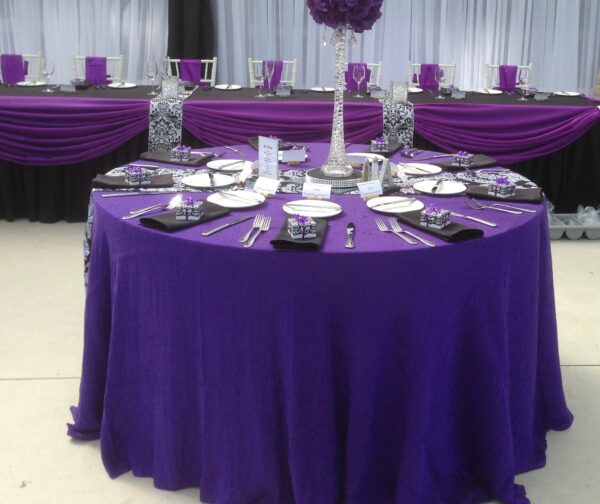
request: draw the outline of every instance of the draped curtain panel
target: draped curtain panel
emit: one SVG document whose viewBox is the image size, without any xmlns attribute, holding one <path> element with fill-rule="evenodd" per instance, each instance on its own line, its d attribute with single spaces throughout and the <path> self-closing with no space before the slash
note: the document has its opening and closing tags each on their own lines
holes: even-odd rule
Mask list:
<svg viewBox="0 0 600 504">
<path fill-rule="evenodd" d="M 212 58 L 217 54 L 214 54 L 212 9 L 210 0 L 168 0 L 168 56 L 172 58 Z"/>
<path fill-rule="evenodd" d="M 55 62 L 56 69 L 52 82 L 68 82 L 72 77 L 71 54 L 107 56 L 125 55 L 124 78 L 129 81 L 138 82 L 143 81 L 145 64 L 149 60 L 158 61 L 166 56 L 168 26 L 166 22 L 169 0 L 0 0 L 0 53 L 41 53 Z"/>
<path fill-rule="evenodd" d="M 407 61 L 448 63 L 455 62 L 457 66 L 456 84 L 465 89 L 474 89 L 483 85 L 483 64 L 534 64 L 532 85 L 543 90 L 576 90 L 590 94 L 600 65 L 600 2 L 596 0 L 385 0 L 383 6 L 383 16 L 375 25 L 373 30 L 357 35 L 357 44 L 348 50 L 348 61 L 383 62 L 382 84 L 387 87 L 389 80 L 405 81 L 407 77 Z M 333 47 L 323 45 L 323 37 L 329 42 L 332 31 L 316 24 L 308 14 L 305 0 L 212 0 L 218 49 L 220 81 L 248 84 L 247 57 L 263 58 L 298 59 L 297 87 L 333 84 Z"/>
</svg>

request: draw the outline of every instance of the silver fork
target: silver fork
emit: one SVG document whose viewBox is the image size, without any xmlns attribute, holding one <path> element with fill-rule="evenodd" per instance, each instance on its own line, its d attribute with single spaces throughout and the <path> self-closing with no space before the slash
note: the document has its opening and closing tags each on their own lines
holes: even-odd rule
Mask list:
<svg viewBox="0 0 600 504">
<path fill-rule="evenodd" d="M 164 209 L 172 209 L 176 207 L 182 201 L 182 197 L 179 193 L 178 195 L 172 198 L 169 203 L 164 203 L 151 206 L 136 212 L 122 217 L 123 220 L 127 220 L 135 218 L 155 210 Z"/>
<path fill-rule="evenodd" d="M 250 229 L 240 238 L 239 242 L 241 243 L 245 243 L 249 239 L 251 234 L 253 230 L 261 228 L 260 227 L 264 216 L 260 214 L 257 214 Z"/>
<path fill-rule="evenodd" d="M 523 213 L 522 211 L 505 209 L 503 208 L 496 207 L 489 205 L 484 205 L 479 202 L 472 197 L 469 202 L 469 206 L 474 209 L 480 210 L 483 209 L 490 209 L 506 213 L 512 214 L 519 215 Z"/>
<path fill-rule="evenodd" d="M 247 248 L 252 247 L 258 237 L 261 233 L 266 232 L 270 229 L 271 220 L 271 216 L 265 216 L 261 223 L 260 228 L 256 232 L 243 246 Z"/>
<path fill-rule="evenodd" d="M 384 222 L 381 218 L 376 218 L 375 221 L 377 226 L 380 231 L 385 232 L 389 232 L 394 234 L 409 244 L 414 245 L 418 244 L 417 243 L 417 242 L 411 238 L 403 234 L 387 228 L 386 224 Z"/>
<path fill-rule="evenodd" d="M 412 237 L 420 242 L 425 245 L 431 247 L 435 247 L 436 245 L 428 240 L 425 239 L 417 235 L 413 234 L 413 233 L 402 228 L 399 223 L 395 217 L 389 217 L 388 219 L 390 223 L 393 230 L 399 233 L 403 233 Z"/>
</svg>

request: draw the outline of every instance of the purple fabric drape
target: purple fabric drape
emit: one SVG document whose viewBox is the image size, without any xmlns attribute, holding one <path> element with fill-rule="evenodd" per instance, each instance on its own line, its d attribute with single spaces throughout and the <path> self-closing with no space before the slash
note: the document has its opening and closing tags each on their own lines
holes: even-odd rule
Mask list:
<svg viewBox="0 0 600 504">
<path fill-rule="evenodd" d="M 280 84 L 283 68 L 283 60 L 268 60 L 263 62 L 263 75 L 266 75 L 266 68 L 267 62 L 273 63 L 273 74 L 271 79 L 269 83 L 269 89 L 272 89 L 276 87 Z M 265 77 L 264 82 L 265 90 L 267 87 L 267 80 Z"/>
<path fill-rule="evenodd" d="M 499 84 L 498 89 L 499 89 L 505 92 L 514 92 L 516 89 L 517 67 L 516 65 L 499 65 Z"/>
<path fill-rule="evenodd" d="M 0 157 L 5 160 L 25 165 L 60 165 L 86 161 L 110 152 L 147 128 L 149 123 L 149 104 L 148 100 L 104 99 L 68 99 L 25 97 L 0 97 L 0 112 L 2 116 L 0 123 Z"/>
<path fill-rule="evenodd" d="M 25 76 L 27 72 L 26 67 L 26 62 L 23 61 L 22 55 L 18 54 L 2 54 L 0 57 L 0 66 L 3 84 L 12 85 L 25 80 Z"/>
<path fill-rule="evenodd" d="M 351 92 L 353 91 L 357 91 L 359 87 L 353 77 L 354 73 L 354 68 L 358 66 L 363 67 L 365 71 L 364 75 L 364 79 L 362 80 L 360 85 L 360 91 L 366 91 L 371 74 L 371 70 L 366 67 L 368 66 L 364 63 L 348 63 L 348 68 L 345 73 L 345 77 L 346 89 Z"/>
<path fill-rule="evenodd" d="M 107 62 L 106 57 L 98 57 L 94 56 L 85 58 L 86 78 L 92 85 L 104 85 L 108 84 L 107 75 Z"/>
<path fill-rule="evenodd" d="M 432 90 L 436 91 L 440 88 L 435 78 L 437 69 L 439 68 L 439 64 L 421 64 L 419 78 L 419 84 L 420 88 L 427 90 Z"/>
<path fill-rule="evenodd" d="M 187 81 L 192 82 L 198 85 L 201 85 L 202 74 L 201 69 L 202 61 L 199 59 L 180 59 L 180 79 L 183 81 Z"/>
<path fill-rule="evenodd" d="M 575 141 L 600 119 L 600 110 L 595 107 L 572 107 L 527 105 L 508 108 L 502 106 L 471 104 L 456 104 L 449 103 L 441 105 L 415 104 L 415 132 L 449 153 L 463 150 L 490 155 L 503 164 L 511 164 L 556 152 Z"/>
</svg>

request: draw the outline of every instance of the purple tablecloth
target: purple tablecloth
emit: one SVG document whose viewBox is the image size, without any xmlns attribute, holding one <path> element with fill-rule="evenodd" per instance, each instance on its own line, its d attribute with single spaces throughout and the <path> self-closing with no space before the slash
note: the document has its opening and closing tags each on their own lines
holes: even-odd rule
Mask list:
<svg viewBox="0 0 600 504">
<path fill-rule="evenodd" d="M 484 210 L 477 215 L 497 221 L 498 229 L 484 228 L 485 238 L 452 245 L 433 238 L 437 248 L 414 247 L 376 229 L 373 214 L 357 196 L 333 196 L 345 211 L 333 220 L 321 253 L 274 251 L 269 242 L 284 221 L 281 204 L 298 196 L 278 194 L 256 211 L 237 211 L 220 222 L 259 211 L 273 216 L 272 229 L 248 251 L 238 242 L 247 222 L 206 238 L 199 233 L 220 224 L 215 220 L 171 235 L 139 226 L 138 220 L 120 220 L 129 210 L 170 199 L 169 195 L 104 199 L 94 192 L 95 231 L 86 307 L 83 370 L 79 402 L 69 434 L 78 439 L 101 439 L 102 460 L 112 478 L 132 469 L 135 475 L 153 477 L 156 487 L 170 490 L 199 485 L 202 501 L 220 504 L 307 504 L 478 503 L 493 498 L 505 503 L 526 503 L 524 488 L 514 485 L 514 474 L 544 466 L 547 429 L 567 429 L 573 419 L 565 404 L 560 374 L 547 220 L 544 205 L 530 205 L 537 213 L 514 216 Z M 356 250 L 345 250 L 345 224 L 351 221 L 357 225 Z M 442 206 L 471 213 L 464 196 L 444 198 Z M 326 146 L 312 145 L 310 164 L 319 165 L 326 156 Z M 257 153 L 242 145 L 245 155 L 252 160 Z"/>
</svg>

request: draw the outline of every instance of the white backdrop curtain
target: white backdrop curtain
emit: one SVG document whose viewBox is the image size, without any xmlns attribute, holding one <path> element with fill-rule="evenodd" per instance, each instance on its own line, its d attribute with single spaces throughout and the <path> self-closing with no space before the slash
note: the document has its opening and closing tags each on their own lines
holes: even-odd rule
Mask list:
<svg viewBox="0 0 600 504">
<path fill-rule="evenodd" d="M 532 85 L 542 90 L 575 90 L 590 92 L 600 65 L 600 0 L 384 0 L 383 15 L 372 30 L 358 36 L 357 45 L 348 51 L 349 61 L 383 62 L 382 84 L 385 88 L 390 80 L 404 81 L 407 77 L 407 61 L 448 63 L 455 62 L 457 66 L 456 85 L 465 89 L 474 89 L 483 85 L 483 64 L 534 64 Z M 325 29 L 314 22 L 308 13 L 305 0 L 213 0 L 213 11 L 219 59 L 219 81 L 248 84 L 247 58 L 298 59 L 297 87 L 333 84 L 333 47 L 321 43 Z M 326 29 L 326 37 L 330 39 L 331 29 Z"/>
<path fill-rule="evenodd" d="M 167 28 L 168 0 L 0 0 L 0 53 L 35 53 L 40 52 L 55 62 L 56 71 L 52 82 L 65 83 L 72 78 L 70 55 L 118 56 L 122 54 L 125 58 L 124 79 L 138 83 L 143 79 L 146 60 L 161 60 L 166 55 L 167 43 Z"/>
</svg>

